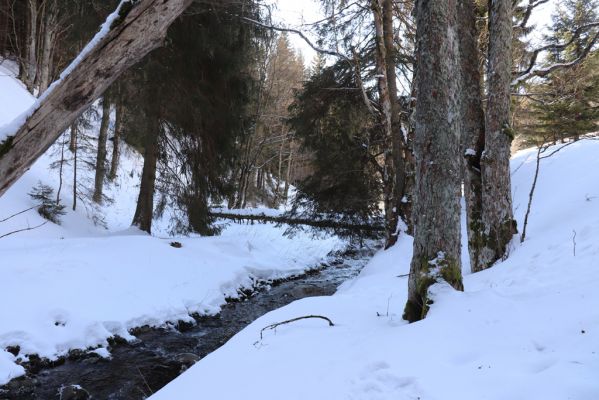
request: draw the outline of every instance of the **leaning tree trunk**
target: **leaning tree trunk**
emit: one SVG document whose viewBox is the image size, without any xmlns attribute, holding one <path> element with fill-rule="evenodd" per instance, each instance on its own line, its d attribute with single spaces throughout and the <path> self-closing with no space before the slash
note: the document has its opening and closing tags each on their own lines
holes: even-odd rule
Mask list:
<svg viewBox="0 0 599 400">
<path fill-rule="evenodd" d="M 473 0 L 465 0 L 458 3 L 459 36 L 462 89 L 461 97 L 462 105 L 462 153 L 464 157 L 464 194 L 466 207 L 469 258 L 472 270 L 477 271 L 480 264 L 480 252 L 484 244 L 483 237 L 482 210 L 481 163 L 481 157 L 484 149 L 485 129 L 484 111 L 482 106 L 481 83 L 479 60 L 478 31 L 476 25 L 476 10 Z"/>
<path fill-rule="evenodd" d="M 106 176 L 106 163 L 107 153 L 106 148 L 110 116 L 110 106 L 111 104 L 107 96 L 104 95 L 102 111 L 102 116 L 98 140 L 95 174 L 94 191 L 92 198 L 95 203 L 102 204 L 104 180 Z"/>
<path fill-rule="evenodd" d="M 0 196 L 4 194 L 8 188 L 30 168 L 34 161 L 45 152 L 66 128 L 86 109 L 125 71 L 140 60 L 148 53 L 161 44 L 171 23 L 191 4 L 192 0 L 140 0 L 136 2 L 130 1 L 123 2 L 118 16 L 112 23 L 109 31 L 98 43 L 49 94 L 21 127 L 0 144 Z"/>
<path fill-rule="evenodd" d="M 489 36 L 488 93 L 485 127 L 485 149 L 481 159 L 482 173 L 482 200 L 483 244 L 478 265 L 472 267 L 476 271 L 490 267 L 498 260 L 505 256 L 509 242 L 517 231 L 512 209 L 510 170 L 510 148 L 513 137 L 513 132 L 510 125 L 510 100 L 512 73 L 512 0 L 490 0 L 489 5 Z"/>
<path fill-rule="evenodd" d="M 415 182 L 413 218 L 414 224 L 414 245 L 409 279 L 408 298 L 403 317 L 411 322 L 424 319 L 431 303 L 430 287 L 436 283 L 444 281 L 458 290 L 463 290 L 460 257 L 460 191 L 461 175 L 459 101 L 460 88 L 457 34 L 457 6 L 455 0 L 444 2 L 439 1 L 419 0 L 416 6 L 417 37 L 416 61 L 417 65 L 415 79 L 417 99 L 415 115 L 415 132 L 414 145 L 416 176 Z"/>
</svg>

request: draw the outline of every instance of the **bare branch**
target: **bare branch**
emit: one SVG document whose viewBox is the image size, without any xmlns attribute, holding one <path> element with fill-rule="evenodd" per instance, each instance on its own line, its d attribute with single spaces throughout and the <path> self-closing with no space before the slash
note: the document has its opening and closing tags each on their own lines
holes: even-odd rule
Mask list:
<svg viewBox="0 0 599 400">
<path fill-rule="evenodd" d="M 41 227 L 48 223 L 48 221 L 46 221 L 34 227 L 29 227 L 21 229 L 6 233 L 7 234 L 0 235 L 0 239 L 1 239 L 10 235 L 11 235 L 22 232 L 27 231 L 33 230 Z"/>
<path fill-rule="evenodd" d="M 572 44 L 575 40 L 579 38 L 581 34 L 594 27 L 599 27 L 599 22 L 589 23 L 576 29 L 572 34 L 572 38 L 567 42 L 560 44 L 550 44 L 536 49 L 532 52 L 530 61 L 528 66 L 525 70 L 518 73 L 516 78 L 512 82 L 512 86 L 517 85 L 533 77 L 545 77 L 556 69 L 569 68 L 578 64 L 586 58 L 599 38 L 599 32 L 594 35 L 578 58 L 568 63 L 556 63 L 544 68 L 534 69 L 536 63 L 539 55 L 543 52 L 551 50 L 563 50 Z"/>
</svg>

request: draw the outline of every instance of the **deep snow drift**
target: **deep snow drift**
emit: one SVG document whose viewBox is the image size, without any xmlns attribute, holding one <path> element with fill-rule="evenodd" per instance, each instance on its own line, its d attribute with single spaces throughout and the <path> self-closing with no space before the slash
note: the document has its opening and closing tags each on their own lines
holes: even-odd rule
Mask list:
<svg viewBox="0 0 599 400">
<path fill-rule="evenodd" d="M 25 372 L 16 359 L 26 359 L 29 353 L 53 359 L 73 349 L 84 349 L 107 345 L 107 338 L 116 335 L 129 339 L 128 329 L 144 325 L 161 326 L 168 321 L 191 320 L 190 313 L 211 314 L 217 312 L 227 297 L 237 297 L 237 289 L 251 287 L 257 279 L 274 279 L 298 274 L 319 265 L 331 251 L 342 249 L 346 243 L 334 237 L 314 239 L 306 232 L 291 238 L 281 236 L 285 229 L 268 224 L 247 225 L 229 224 L 219 237 L 177 238 L 183 248 L 170 247 L 171 239 L 152 237 L 129 227 L 135 209 L 142 158 L 124 145 L 119 172 L 116 182 L 106 182 L 105 193 L 115 201 L 99 206 L 80 200 L 76 213 L 71 211 L 73 184 L 72 164 L 65 164 L 61 197 L 69 210 L 61 226 L 51 223 L 0 239 L 0 385 Z M 58 189 L 58 170 L 48 168 L 60 155 L 60 139 L 0 200 L 0 220 L 36 205 L 27 193 L 40 181 Z M 32 105 L 35 100 L 12 75 L 10 69 L 0 65 L 0 125 L 7 123 Z M 0 223 L 0 235 L 45 223 L 34 209 Z M 77 191 L 88 192 L 93 174 L 80 164 Z M 157 236 L 166 235 L 168 220 L 156 223 Z M 103 222 L 109 229 L 94 225 L 92 218 L 105 217 Z M 97 136 L 97 125 L 85 132 Z M 4 349 L 20 349 L 16 357 Z M 94 155 L 81 150 L 80 158 Z"/>
<path fill-rule="evenodd" d="M 526 242 L 522 244 L 515 238 L 508 259 L 485 272 L 465 275 L 463 294 L 441 284 L 435 287 L 435 303 L 425 321 L 409 325 L 400 318 L 407 295 L 407 278 L 412 247 L 412 239 L 405 234 L 392 250 L 379 252 L 357 279 L 343 285 L 335 296 L 303 299 L 262 317 L 153 396 L 152 400 L 212 398 L 227 399 L 348 399 L 389 400 L 411 399 L 434 400 L 519 400 L 599 400 L 599 140 L 575 143 L 542 162 L 540 176 L 532 208 Z M 535 150 L 518 152 L 512 160 L 514 204 L 517 220 L 522 224 L 535 165 Z M 266 331 L 260 341 L 260 330 L 269 324 L 308 314 L 319 314 L 331 318 L 336 325 L 330 328 L 323 320 L 304 320 L 281 326 L 274 331 Z"/>
</svg>

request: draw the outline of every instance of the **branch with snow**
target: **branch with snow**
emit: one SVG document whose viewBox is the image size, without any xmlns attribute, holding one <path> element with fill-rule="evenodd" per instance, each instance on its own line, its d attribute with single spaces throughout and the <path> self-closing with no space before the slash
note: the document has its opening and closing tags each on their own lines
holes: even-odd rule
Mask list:
<svg viewBox="0 0 599 400">
<path fill-rule="evenodd" d="M 599 27 L 599 21 L 581 26 L 572 32 L 572 38 L 565 43 L 549 44 L 536 49 L 532 52 L 528 67 L 524 70 L 517 73 L 517 77 L 512 82 L 512 86 L 518 85 L 533 77 L 544 77 L 558 69 L 568 68 L 576 66 L 586 58 L 593 48 L 599 38 L 599 32 L 596 32 L 587 44 L 580 56 L 574 60 L 566 63 L 555 63 L 546 67 L 535 69 L 538 57 L 542 53 L 548 51 L 560 51 L 565 49 L 572 44 L 584 33 L 595 27 Z"/>
</svg>

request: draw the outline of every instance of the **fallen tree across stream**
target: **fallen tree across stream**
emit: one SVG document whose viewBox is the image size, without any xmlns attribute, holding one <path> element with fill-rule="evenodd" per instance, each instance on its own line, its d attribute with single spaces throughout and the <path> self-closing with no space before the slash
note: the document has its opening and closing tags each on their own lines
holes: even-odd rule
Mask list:
<svg viewBox="0 0 599 400">
<path fill-rule="evenodd" d="M 271 222 L 279 224 L 298 225 L 304 225 L 317 228 L 330 229 L 338 229 L 359 231 L 372 232 L 385 232 L 385 226 L 379 223 L 367 224 L 358 224 L 331 219 L 318 219 L 296 218 L 280 215 L 275 216 L 263 214 L 240 214 L 229 212 L 210 212 L 209 215 L 214 218 L 227 219 L 238 222 L 246 221 L 264 223 Z"/>
</svg>

